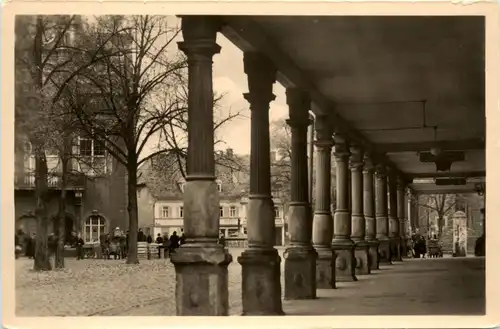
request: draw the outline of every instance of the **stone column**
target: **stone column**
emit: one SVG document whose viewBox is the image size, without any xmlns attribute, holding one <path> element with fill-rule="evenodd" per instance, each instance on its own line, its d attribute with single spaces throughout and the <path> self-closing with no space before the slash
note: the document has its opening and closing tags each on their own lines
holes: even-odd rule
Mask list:
<svg viewBox="0 0 500 329">
<path fill-rule="evenodd" d="M 406 236 L 405 223 L 405 215 L 406 211 L 405 210 L 406 206 L 405 201 L 405 188 L 406 188 L 404 180 L 402 177 L 398 177 L 397 182 L 397 204 L 398 204 L 397 208 L 399 224 L 399 238 L 400 242 L 399 253 L 401 259 L 407 255 L 406 241 L 405 236 Z"/>
<path fill-rule="evenodd" d="M 179 48 L 187 55 L 188 65 L 188 112 L 189 118 L 188 129 L 187 182 L 184 191 L 184 231 L 187 243 L 170 256 L 176 271 L 176 313 L 180 316 L 219 316 L 228 315 L 228 275 L 227 266 L 232 260 L 231 255 L 217 242 L 219 234 L 219 196 L 215 179 L 213 116 L 212 59 L 213 55 L 219 52 L 220 48 L 216 43 L 216 37 L 219 26 L 218 22 L 209 16 L 184 16 L 182 20 L 182 30 L 184 41 L 179 43 Z"/>
<path fill-rule="evenodd" d="M 248 79 L 249 93 L 244 94 L 245 99 L 250 103 L 251 115 L 251 144 L 250 167 L 250 188 L 247 218 L 247 227 L 248 247 L 237 260 L 242 266 L 242 297 L 243 315 L 282 315 L 280 272 L 280 256 L 274 247 L 275 241 L 275 225 L 273 203 L 271 194 L 270 165 L 269 105 L 275 98 L 272 92 L 277 72 L 273 63 L 266 57 L 259 53 L 244 53 L 244 69 Z"/>
<path fill-rule="evenodd" d="M 332 241 L 332 249 L 336 254 L 336 281 L 358 281 L 355 272 L 356 260 L 354 254 L 354 242 L 350 239 L 351 231 L 351 218 L 349 208 L 349 174 L 348 161 L 350 156 L 348 143 L 341 134 L 335 134 L 335 152 L 334 152 L 336 164 L 336 186 L 337 190 L 336 197 L 336 208 L 334 216 L 334 237 Z"/>
<path fill-rule="evenodd" d="M 376 231 L 375 208 L 374 176 L 374 166 L 370 157 L 365 155 L 364 159 L 363 178 L 363 200 L 364 204 L 363 208 L 365 221 L 365 240 L 367 241 L 369 248 L 369 262 L 370 270 L 375 270 L 379 269 L 378 260 L 378 247 L 379 243 L 376 237 L 377 229 Z"/>
<path fill-rule="evenodd" d="M 351 220 L 352 224 L 351 237 L 355 245 L 356 273 L 357 275 L 370 274 L 369 257 L 369 245 L 365 240 L 365 224 L 363 196 L 363 158 L 364 154 L 361 148 L 356 146 L 351 146 L 350 166 L 351 172 Z"/>
<path fill-rule="evenodd" d="M 307 132 L 309 121 L 310 98 L 307 93 L 302 90 L 290 87 L 286 92 L 290 118 L 287 122 L 291 129 L 291 197 L 289 205 L 289 223 L 290 243 L 284 254 L 285 262 L 285 299 L 311 299 L 316 298 L 316 268 L 317 254 L 312 245 L 312 210 L 309 201 L 307 143 Z"/>
<path fill-rule="evenodd" d="M 401 256 L 399 250 L 400 245 L 399 228 L 398 211 L 397 188 L 397 176 L 395 172 L 391 169 L 388 176 L 389 184 L 389 237 L 391 245 L 391 259 L 394 261 L 401 261 Z"/>
<path fill-rule="evenodd" d="M 387 213 L 388 208 L 387 195 L 387 171 L 384 164 L 377 164 L 376 169 L 376 237 L 379 242 L 379 263 L 387 264 L 391 264 L 390 246 L 388 234 L 389 230 L 389 225 Z"/>
<path fill-rule="evenodd" d="M 313 230 L 312 239 L 313 245 L 318 254 L 316 273 L 316 284 L 318 289 L 322 289 L 335 288 L 335 253 L 332 251 L 331 244 L 333 236 L 333 219 L 331 209 L 331 154 L 333 144 L 332 131 L 327 117 L 318 116 L 316 120 L 316 139 L 315 143 L 317 156 L 316 169 L 316 198 L 313 222 Z"/>
</svg>

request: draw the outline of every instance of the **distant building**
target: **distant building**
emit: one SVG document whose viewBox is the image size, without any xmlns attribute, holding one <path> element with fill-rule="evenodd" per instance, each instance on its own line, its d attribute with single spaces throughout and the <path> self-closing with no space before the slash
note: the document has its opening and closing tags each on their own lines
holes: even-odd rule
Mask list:
<svg viewBox="0 0 500 329">
<path fill-rule="evenodd" d="M 178 234 L 182 231 L 184 214 L 183 203 L 183 193 L 185 182 L 181 173 L 174 169 L 168 174 L 162 168 L 177 168 L 171 165 L 173 155 L 165 155 L 154 158 L 144 164 L 139 171 L 139 188 L 138 192 L 139 214 L 139 227 L 143 229 L 145 233 L 154 236 L 166 234 L 171 235 L 175 230 Z M 220 233 L 227 237 L 233 237 L 238 235 L 246 236 L 247 228 L 248 174 L 239 166 L 245 163 L 247 159 L 235 156 L 230 148 L 224 153 L 219 153 L 219 163 L 217 167 L 217 183 L 220 199 Z M 283 245 L 285 240 L 285 215 L 284 206 L 279 198 L 273 198 L 275 207 L 276 245 Z"/>
</svg>

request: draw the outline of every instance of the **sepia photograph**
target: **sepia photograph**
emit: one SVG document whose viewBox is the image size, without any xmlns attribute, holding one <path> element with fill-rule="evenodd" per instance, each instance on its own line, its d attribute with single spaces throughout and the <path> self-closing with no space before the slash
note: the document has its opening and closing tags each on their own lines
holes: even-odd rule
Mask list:
<svg viewBox="0 0 500 329">
<path fill-rule="evenodd" d="M 8 88 L 13 102 L 1 110 L 12 112 L 13 124 L 11 154 L 2 151 L 3 163 L 11 162 L 1 176 L 11 175 L 12 185 L 2 183 L 2 195 L 11 194 L 12 208 L 4 223 L 4 258 L 12 258 L 12 307 L 16 318 L 48 317 L 289 316 L 486 316 L 486 239 L 487 23 L 485 14 L 411 15 L 342 15 L 334 13 L 243 14 L 162 12 L 84 13 L 20 13 L 12 15 L 13 62 L 1 64 L 15 73 Z M 304 323 L 314 325 L 314 317 Z"/>
</svg>

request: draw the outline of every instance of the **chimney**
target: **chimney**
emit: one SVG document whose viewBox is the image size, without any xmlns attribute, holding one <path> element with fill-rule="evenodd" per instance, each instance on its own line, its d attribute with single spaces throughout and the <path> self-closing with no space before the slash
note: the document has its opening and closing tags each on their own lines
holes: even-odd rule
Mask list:
<svg viewBox="0 0 500 329">
<path fill-rule="evenodd" d="M 233 157 L 234 153 L 233 154 L 233 149 L 231 148 L 227 148 L 226 151 L 228 157 L 231 158 Z"/>
</svg>

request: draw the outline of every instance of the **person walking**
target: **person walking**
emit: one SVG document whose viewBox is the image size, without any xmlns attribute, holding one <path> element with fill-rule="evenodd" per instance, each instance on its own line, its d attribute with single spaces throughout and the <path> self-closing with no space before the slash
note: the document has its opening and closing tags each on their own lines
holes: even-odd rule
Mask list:
<svg viewBox="0 0 500 329">
<path fill-rule="evenodd" d="M 163 239 L 160 233 L 158 233 L 155 241 L 158 245 L 158 257 L 160 260 L 161 256 L 161 251 L 164 250 L 163 241 Z"/>
</svg>

